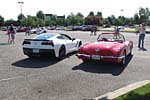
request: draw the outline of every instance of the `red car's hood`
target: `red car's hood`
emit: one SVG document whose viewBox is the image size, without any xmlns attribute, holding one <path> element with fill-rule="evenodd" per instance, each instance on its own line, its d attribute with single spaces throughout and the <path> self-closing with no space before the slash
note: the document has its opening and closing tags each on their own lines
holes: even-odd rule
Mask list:
<svg viewBox="0 0 150 100">
<path fill-rule="evenodd" d="M 109 51 L 109 53 L 115 53 L 115 50 L 119 48 L 121 48 L 123 43 L 113 42 L 107 42 L 101 41 L 103 42 L 97 42 L 89 43 L 83 46 L 82 50 L 85 51 L 87 52 L 85 53 L 91 54 L 95 54 L 93 53 L 97 50 L 95 49 L 98 49 L 102 52 L 100 53 L 105 53 Z"/>
</svg>

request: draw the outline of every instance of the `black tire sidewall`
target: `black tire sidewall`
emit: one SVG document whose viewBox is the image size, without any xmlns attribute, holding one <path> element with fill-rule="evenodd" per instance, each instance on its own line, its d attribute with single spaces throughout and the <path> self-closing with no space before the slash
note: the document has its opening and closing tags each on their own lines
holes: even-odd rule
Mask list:
<svg viewBox="0 0 150 100">
<path fill-rule="evenodd" d="M 59 55 L 58 59 L 63 59 L 65 56 L 66 50 L 64 45 L 62 46 L 61 46 L 59 51 Z M 63 54 L 61 53 L 64 52 Z"/>
</svg>

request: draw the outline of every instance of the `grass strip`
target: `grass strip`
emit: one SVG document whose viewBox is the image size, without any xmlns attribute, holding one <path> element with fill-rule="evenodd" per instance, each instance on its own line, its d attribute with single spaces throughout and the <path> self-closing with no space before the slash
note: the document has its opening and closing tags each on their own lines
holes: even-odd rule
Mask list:
<svg viewBox="0 0 150 100">
<path fill-rule="evenodd" d="M 112 100 L 150 100 L 150 84 L 146 84 L 148 85 L 145 85 L 132 91 L 125 94 L 114 99 Z"/>
</svg>

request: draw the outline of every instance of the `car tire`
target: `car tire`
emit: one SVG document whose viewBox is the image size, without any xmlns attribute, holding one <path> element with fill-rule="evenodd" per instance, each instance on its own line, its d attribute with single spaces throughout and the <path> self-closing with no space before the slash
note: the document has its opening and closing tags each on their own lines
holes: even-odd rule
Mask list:
<svg viewBox="0 0 150 100">
<path fill-rule="evenodd" d="M 60 47 L 58 60 L 62 60 L 65 56 L 66 52 L 66 49 L 64 45 L 63 45 Z"/>
<path fill-rule="evenodd" d="M 90 60 L 88 60 L 82 59 L 83 62 L 86 63 Z"/>
<path fill-rule="evenodd" d="M 133 45 L 130 47 L 130 51 L 129 56 L 131 56 L 132 55 L 132 51 Z"/>
<path fill-rule="evenodd" d="M 126 52 L 124 50 L 123 55 L 124 57 L 122 59 L 120 63 L 121 67 L 122 66 L 126 64 Z"/>
<path fill-rule="evenodd" d="M 36 58 L 30 54 L 26 56 L 30 57 L 28 58 Z"/>
</svg>

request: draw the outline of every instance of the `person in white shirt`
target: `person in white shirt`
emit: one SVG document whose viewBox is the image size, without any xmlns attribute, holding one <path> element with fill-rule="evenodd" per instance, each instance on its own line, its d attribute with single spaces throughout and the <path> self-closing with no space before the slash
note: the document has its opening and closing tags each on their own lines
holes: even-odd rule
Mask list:
<svg viewBox="0 0 150 100">
<path fill-rule="evenodd" d="M 144 45 L 145 33 L 145 26 L 143 22 L 142 24 L 140 24 L 139 30 L 139 34 L 138 47 L 140 49 L 144 49 Z"/>
</svg>

